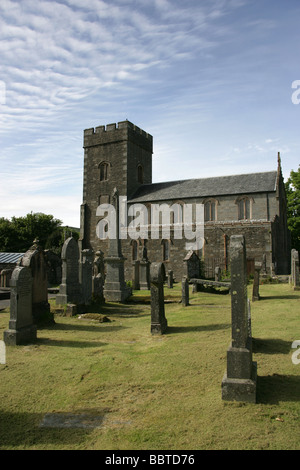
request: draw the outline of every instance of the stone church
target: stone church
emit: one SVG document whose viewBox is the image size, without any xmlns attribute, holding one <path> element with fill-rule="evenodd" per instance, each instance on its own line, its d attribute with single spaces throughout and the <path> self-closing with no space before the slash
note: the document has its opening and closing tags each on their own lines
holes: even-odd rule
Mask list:
<svg viewBox="0 0 300 470">
<path fill-rule="evenodd" d="M 196 253 L 202 261 L 203 276 L 213 277 L 216 265 L 224 271 L 230 270 L 229 249 L 230 235 L 243 234 L 246 240 L 248 273 L 254 272 L 254 262 L 261 262 L 263 271 L 268 274 L 287 274 L 289 270 L 290 249 L 286 213 L 286 200 L 279 153 L 276 171 L 205 178 L 168 182 L 152 183 L 152 164 L 153 142 L 152 136 L 127 120 L 119 123 L 84 130 L 84 166 L 83 201 L 81 208 L 80 247 L 84 249 L 101 250 L 106 256 L 108 248 L 108 240 L 99 239 L 96 229 L 101 217 L 97 216 L 97 207 L 102 204 L 112 204 L 112 195 L 115 188 L 127 201 L 127 207 L 140 203 L 149 208 L 148 224 L 151 224 L 151 206 L 164 203 L 169 205 L 204 204 L 204 244 Z M 183 237 L 177 240 L 172 229 L 172 216 L 170 222 L 170 235 L 166 238 L 161 237 L 153 239 L 149 231 L 149 238 L 134 238 L 121 239 L 121 250 L 125 259 L 125 279 L 131 280 L 133 262 L 142 258 L 146 250 L 149 261 L 163 261 L 167 271 L 172 270 L 176 279 L 180 280 L 184 271 L 184 260 L 187 255 L 186 241 Z"/>
</svg>

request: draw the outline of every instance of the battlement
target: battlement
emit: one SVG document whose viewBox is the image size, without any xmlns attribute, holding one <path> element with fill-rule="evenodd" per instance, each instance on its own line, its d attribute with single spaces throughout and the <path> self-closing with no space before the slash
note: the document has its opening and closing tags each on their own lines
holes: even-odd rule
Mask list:
<svg viewBox="0 0 300 470">
<path fill-rule="evenodd" d="M 152 148 L 153 137 L 149 134 L 140 128 L 129 121 L 121 121 L 121 122 L 98 126 L 94 128 L 84 129 L 84 147 L 99 145 L 106 143 L 109 143 L 122 140 L 128 140 L 131 138 L 138 139 L 140 146 L 143 140 L 147 146 Z"/>
</svg>

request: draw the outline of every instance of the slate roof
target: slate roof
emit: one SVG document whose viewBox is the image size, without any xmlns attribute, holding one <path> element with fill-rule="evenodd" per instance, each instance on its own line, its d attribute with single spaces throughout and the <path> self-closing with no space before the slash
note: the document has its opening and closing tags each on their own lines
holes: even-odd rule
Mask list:
<svg viewBox="0 0 300 470">
<path fill-rule="evenodd" d="M 130 200 L 130 202 L 147 202 L 167 200 L 174 200 L 201 197 L 214 197 L 226 195 L 231 195 L 255 193 L 270 192 L 276 191 L 277 171 L 247 174 L 213 177 L 201 179 L 194 179 L 157 183 L 144 185 L 139 188 Z"/>
<path fill-rule="evenodd" d="M 13 264 L 17 262 L 24 254 L 25 253 L 14 253 L 0 252 L 0 263 L 9 263 Z"/>
</svg>

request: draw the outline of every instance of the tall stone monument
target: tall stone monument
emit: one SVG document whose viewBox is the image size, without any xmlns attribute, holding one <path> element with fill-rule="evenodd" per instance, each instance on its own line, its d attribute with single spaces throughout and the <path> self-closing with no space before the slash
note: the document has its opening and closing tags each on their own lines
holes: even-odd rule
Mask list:
<svg viewBox="0 0 300 470">
<path fill-rule="evenodd" d="M 60 286 L 58 295 L 56 297 L 56 305 L 63 305 L 68 303 L 75 304 L 82 304 L 81 286 L 79 280 L 79 250 L 78 245 L 76 241 L 73 237 L 69 237 L 64 243 L 61 256 L 62 260 L 62 282 Z"/>
<path fill-rule="evenodd" d="M 10 299 L 10 312 L 9 329 L 4 331 L 4 341 L 6 345 L 16 345 L 25 344 L 36 340 L 37 326 L 33 323 L 32 306 L 32 276 L 30 268 L 17 266 L 13 272 L 10 283 L 11 290 Z"/>
<path fill-rule="evenodd" d="M 150 282 L 151 304 L 151 334 L 155 335 L 159 335 L 165 333 L 167 329 L 167 320 L 165 316 L 164 299 L 164 288 L 165 272 L 165 268 L 163 263 L 152 263 L 150 267 Z"/>
<path fill-rule="evenodd" d="M 250 329 L 251 321 L 249 317 L 247 293 L 247 277 L 246 254 L 245 237 L 237 235 L 230 238 L 230 259 L 231 281 L 231 308 L 232 330 L 232 337 L 230 346 L 227 352 L 227 370 L 223 378 L 222 385 L 222 399 L 229 401 L 256 402 L 256 393 L 257 371 L 256 363 L 252 361 L 252 338 Z"/>
<path fill-rule="evenodd" d="M 27 267 L 31 270 L 32 282 L 32 312 L 34 323 L 38 325 L 43 323 L 54 322 L 54 317 L 50 310 L 50 305 L 48 302 L 48 291 L 47 268 L 44 252 L 36 238 L 33 244 L 27 252 L 23 256 L 18 263 L 18 266 Z"/>
<path fill-rule="evenodd" d="M 82 250 L 81 256 L 80 267 L 80 279 L 82 299 L 82 304 L 87 306 L 91 304 L 92 300 L 93 286 L 93 251 L 89 249 L 84 249 L 86 250 Z"/>
<path fill-rule="evenodd" d="M 122 254 L 121 249 L 119 226 L 119 219 L 120 215 L 119 206 L 119 194 L 117 189 L 115 188 L 112 194 L 112 204 L 115 209 L 116 221 L 115 234 L 109 238 L 109 246 L 108 255 L 104 260 L 106 263 L 106 275 L 104 287 L 104 297 L 106 301 L 117 302 L 122 302 L 127 300 L 131 294 L 131 289 L 126 285 L 124 275 L 124 265 L 125 259 Z"/>
</svg>

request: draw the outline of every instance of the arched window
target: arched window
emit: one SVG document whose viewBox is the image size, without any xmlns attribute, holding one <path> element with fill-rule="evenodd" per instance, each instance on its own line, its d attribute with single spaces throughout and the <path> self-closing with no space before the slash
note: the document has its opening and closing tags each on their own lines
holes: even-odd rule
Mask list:
<svg viewBox="0 0 300 470">
<path fill-rule="evenodd" d="M 238 206 L 238 220 L 244 220 L 251 219 L 252 217 L 252 202 L 253 202 L 252 198 L 244 197 L 239 197 L 236 202 Z"/>
<path fill-rule="evenodd" d="M 216 219 L 216 207 L 217 205 L 215 200 L 209 200 L 204 203 L 204 220 L 207 221 L 215 221 Z"/>
<path fill-rule="evenodd" d="M 107 181 L 108 179 L 108 174 L 109 164 L 106 162 L 101 162 L 99 166 L 100 174 L 100 181 Z"/>
<path fill-rule="evenodd" d="M 138 182 L 142 184 L 144 183 L 144 174 L 143 167 L 140 163 L 137 167 L 137 174 Z"/>
</svg>

